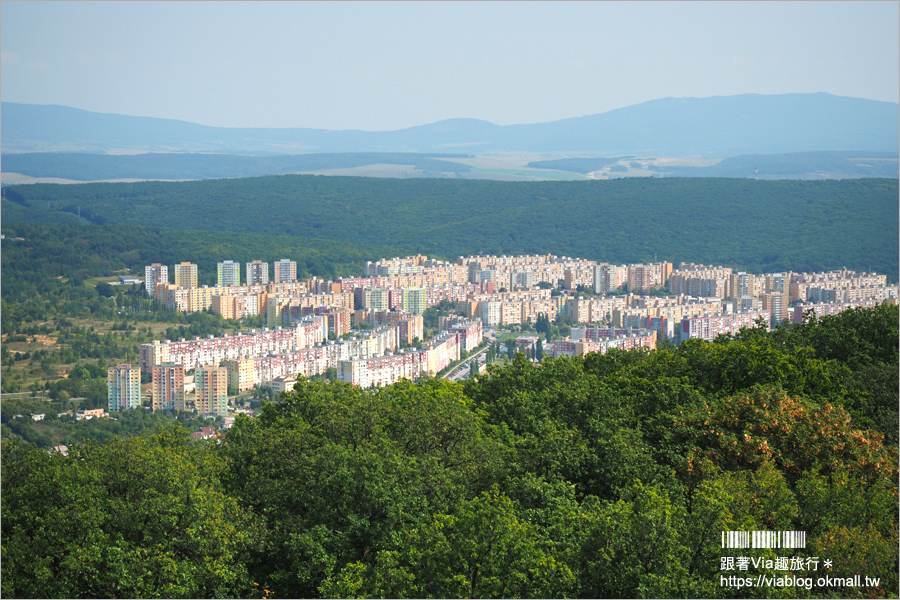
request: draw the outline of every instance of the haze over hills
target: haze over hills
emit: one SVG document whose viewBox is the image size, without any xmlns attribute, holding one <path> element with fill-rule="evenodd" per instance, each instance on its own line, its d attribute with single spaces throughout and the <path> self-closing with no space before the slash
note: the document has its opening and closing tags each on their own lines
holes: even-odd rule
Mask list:
<svg viewBox="0 0 900 600">
<path fill-rule="evenodd" d="M 893 103 L 815 93 L 772 95 L 751 94 L 704 98 L 663 98 L 603 113 L 544 123 L 501 126 L 474 119 L 454 119 L 393 131 L 335 131 L 316 129 L 219 128 L 173 120 L 97 113 L 63 106 L 2 103 L 0 114 L 0 142 L 3 152 L 192 152 L 266 155 L 344 152 L 392 152 L 486 154 L 520 153 L 563 154 L 579 153 L 590 156 L 647 156 L 724 158 L 741 155 L 825 151 L 899 151 L 900 105 Z"/>
</svg>

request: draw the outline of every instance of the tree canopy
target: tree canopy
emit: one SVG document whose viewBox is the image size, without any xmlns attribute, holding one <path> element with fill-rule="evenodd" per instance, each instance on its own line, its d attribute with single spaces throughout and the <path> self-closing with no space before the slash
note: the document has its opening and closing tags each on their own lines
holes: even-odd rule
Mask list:
<svg viewBox="0 0 900 600">
<path fill-rule="evenodd" d="M 859 271 L 877 271 L 897 280 L 900 245 L 898 179 L 864 179 L 836 181 L 763 181 L 717 178 L 641 178 L 607 181 L 542 182 L 508 182 L 441 179 L 412 180 L 289 175 L 285 176 L 197 181 L 66 185 L 39 184 L 4 187 L 3 205 L 4 223 L 25 221 L 147 225 L 163 228 L 282 235 L 374 246 L 396 246 L 401 253 L 454 258 L 478 248 L 493 254 L 550 253 L 618 263 L 661 259 L 726 265 L 751 272 L 816 271 L 845 267 Z"/>
<path fill-rule="evenodd" d="M 745 329 L 738 335 L 657 350 L 620 351 L 532 363 L 520 354 L 503 366 L 492 365 L 465 384 L 429 379 L 373 389 L 305 380 L 252 419 L 241 416 L 220 442 L 192 442 L 177 424 L 150 438 L 123 438 L 73 445 L 67 458 L 19 440 L 2 440 L 2 593 L 10 597 L 765 597 L 892 597 L 898 594 L 897 306 L 847 312 L 773 330 Z M 792 576 L 879 577 L 878 587 L 730 587 L 721 585 L 723 556 L 772 560 L 784 556 L 833 560 L 833 567 Z M 798 549 L 722 549 L 722 531 L 806 531 L 808 544 Z M 783 576 L 785 571 L 763 564 L 749 567 L 751 575 Z M 893 370 L 893 380 L 872 375 Z"/>
</svg>

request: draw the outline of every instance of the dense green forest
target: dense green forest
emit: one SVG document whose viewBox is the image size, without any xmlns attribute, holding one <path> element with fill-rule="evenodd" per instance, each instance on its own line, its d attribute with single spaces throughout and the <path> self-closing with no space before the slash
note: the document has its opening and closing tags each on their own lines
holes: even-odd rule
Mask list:
<svg viewBox="0 0 900 600">
<path fill-rule="evenodd" d="M 551 253 L 619 263 L 662 259 L 726 265 L 754 272 L 809 271 L 846 267 L 855 270 L 884 272 L 895 282 L 898 276 L 898 180 L 886 179 L 831 181 L 761 181 L 707 178 L 647 179 L 568 182 L 511 182 L 444 180 L 408 180 L 307 176 L 283 176 L 190 182 L 147 182 L 130 184 L 32 185 L 3 188 L 4 222 L 74 219 L 97 224 L 137 224 L 165 228 L 290 235 L 356 244 L 393 246 L 405 253 L 422 253 L 453 257 L 479 250 L 496 254 Z"/>
<path fill-rule="evenodd" d="M 267 403 L 256 419 L 239 418 L 222 443 L 192 442 L 179 424 L 160 431 L 155 437 L 124 437 L 72 445 L 68 459 L 19 440 L 2 441 L 2 593 L 4 597 L 811 597 L 896 597 L 898 593 L 897 306 L 880 306 L 775 329 L 752 329 L 708 343 L 696 340 L 655 351 L 614 352 L 533 364 L 522 356 L 463 385 L 433 379 L 370 390 L 304 381 L 279 402 Z M 802 549 L 722 549 L 722 531 L 806 531 L 808 544 Z M 724 558 L 816 557 L 817 566 L 791 571 L 752 563 L 747 570 L 722 570 Z M 797 585 L 736 588 L 721 584 L 723 575 L 811 577 L 812 588 Z M 880 578 L 877 588 L 819 584 L 819 578 L 858 575 Z"/>
</svg>

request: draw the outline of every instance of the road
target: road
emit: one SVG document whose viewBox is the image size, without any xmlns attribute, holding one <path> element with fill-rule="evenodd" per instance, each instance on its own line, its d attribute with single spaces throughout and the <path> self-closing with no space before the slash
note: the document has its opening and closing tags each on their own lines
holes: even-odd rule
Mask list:
<svg viewBox="0 0 900 600">
<path fill-rule="evenodd" d="M 453 381 L 458 381 L 470 377 L 471 372 L 470 363 L 474 360 L 478 360 L 480 366 L 483 366 L 486 361 L 486 355 L 488 347 L 485 348 L 468 357 L 465 362 L 461 363 L 455 370 L 444 378 Z"/>
</svg>

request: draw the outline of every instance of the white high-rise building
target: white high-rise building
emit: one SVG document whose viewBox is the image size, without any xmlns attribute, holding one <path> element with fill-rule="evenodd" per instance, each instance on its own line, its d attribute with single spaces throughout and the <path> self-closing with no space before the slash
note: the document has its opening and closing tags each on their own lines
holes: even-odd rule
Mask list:
<svg viewBox="0 0 900 600">
<path fill-rule="evenodd" d="M 156 285 L 160 283 L 168 283 L 168 267 L 159 263 L 154 263 L 145 267 L 145 290 L 148 296 L 155 296 Z"/>
</svg>

